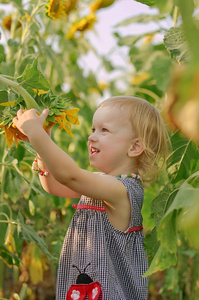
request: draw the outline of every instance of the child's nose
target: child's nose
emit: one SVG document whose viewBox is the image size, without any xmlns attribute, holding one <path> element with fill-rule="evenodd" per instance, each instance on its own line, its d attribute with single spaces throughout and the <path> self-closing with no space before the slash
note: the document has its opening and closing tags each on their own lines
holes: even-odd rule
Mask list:
<svg viewBox="0 0 199 300">
<path fill-rule="evenodd" d="M 97 136 L 95 132 L 94 132 L 88 137 L 88 141 L 96 141 L 97 140 Z"/>
</svg>

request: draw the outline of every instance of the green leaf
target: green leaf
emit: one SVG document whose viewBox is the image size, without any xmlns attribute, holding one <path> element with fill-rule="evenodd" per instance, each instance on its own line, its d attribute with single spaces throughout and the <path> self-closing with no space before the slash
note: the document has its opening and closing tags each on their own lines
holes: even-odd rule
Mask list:
<svg viewBox="0 0 199 300">
<path fill-rule="evenodd" d="M 20 264 L 22 264 L 22 262 L 18 256 L 17 256 L 13 253 L 4 245 L 0 245 L 0 257 L 9 265 L 15 265 L 19 267 Z"/>
<path fill-rule="evenodd" d="M 136 2 L 140 2 L 141 3 L 149 6 L 153 6 L 157 4 L 158 0 L 135 0 Z"/>
<path fill-rule="evenodd" d="M 158 226 L 163 217 L 164 216 L 176 195 L 178 191 L 177 189 L 171 189 L 173 188 L 169 185 L 171 184 L 168 184 L 164 186 L 164 187 L 160 192 L 158 196 L 155 198 L 151 204 L 151 213 L 154 220 L 155 220 L 156 226 Z"/>
<path fill-rule="evenodd" d="M 8 92 L 3 90 L 1 90 L 0 93 L 0 103 L 8 102 Z"/>
<path fill-rule="evenodd" d="M 48 258 L 52 259 L 57 260 L 57 258 L 51 255 L 47 248 L 46 244 L 43 239 L 39 236 L 38 235 L 32 227 L 27 225 L 24 223 L 24 219 L 21 213 L 22 212 L 19 212 L 18 217 L 18 231 L 21 235 L 23 239 L 24 239 L 28 242 L 33 242 L 37 244 L 42 251 L 42 252 L 48 256 Z"/>
<path fill-rule="evenodd" d="M 22 0 L 13 0 L 11 1 L 17 4 L 17 5 L 21 7 L 22 5 Z M 9 3 L 11 2 L 9 1 L 8 1 Z"/>
<path fill-rule="evenodd" d="M 146 23 L 158 21 L 165 18 L 165 16 L 160 14 L 156 15 L 150 15 L 142 14 L 140 15 L 131 17 L 115 25 L 115 27 L 125 26 L 129 25 L 133 23 L 144 23 L 144 24 Z"/>
<path fill-rule="evenodd" d="M 175 133 L 175 134 L 171 136 L 171 140 L 173 149 L 173 151 L 169 157 L 168 160 L 168 172 L 171 177 L 171 181 L 172 183 L 176 183 L 181 180 L 183 179 L 187 179 L 192 173 L 196 171 L 196 169 L 192 169 L 192 166 L 198 167 L 196 163 L 194 163 L 198 161 L 199 153 L 199 151 L 195 144 L 188 140 L 183 138 L 177 133 Z"/>
<path fill-rule="evenodd" d="M 41 89 L 45 91 L 49 90 L 50 87 L 48 82 L 44 76 L 38 68 L 38 59 L 39 58 L 35 59 L 32 65 L 27 65 L 23 73 L 18 79 L 19 82 L 25 81 L 25 85 L 27 86 L 27 85 L 35 89 Z"/>
<path fill-rule="evenodd" d="M 22 181 L 21 177 L 17 176 L 16 172 L 15 172 L 10 168 L 9 168 L 6 173 L 6 175 L 5 179 L 6 183 L 5 188 L 4 187 L 6 193 L 8 194 L 10 198 L 13 203 L 17 203 L 18 199 L 19 201 L 20 193 L 20 187 L 22 183 Z"/>
<path fill-rule="evenodd" d="M 19 143 L 13 154 L 13 157 L 17 159 L 18 162 L 22 161 L 24 157 L 25 153 L 25 148 L 20 144 L 22 143 Z"/>
<path fill-rule="evenodd" d="M 0 45 L 0 64 L 2 62 L 6 62 L 6 56 L 5 52 L 4 47 L 3 45 Z"/>
<path fill-rule="evenodd" d="M 159 225 L 159 227 L 157 231 L 158 235 L 158 239 L 160 240 L 162 246 L 169 251 L 174 253 L 177 249 L 177 226 L 176 228 L 178 217 L 178 213 L 182 211 L 185 212 L 190 209 L 193 209 L 196 201 L 198 204 L 199 194 L 199 188 L 195 188 L 190 184 L 186 182 L 184 182 L 181 186 L 172 203 L 166 213 L 163 217 Z M 197 229 L 193 227 L 192 230 L 197 231 Z"/>
<path fill-rule="evenodd" d="M 193 199 L 192 203 L 188 208 L 182 211 L 180 216 L 179 217 L 179 229 L 182 230 L 185 235 L 185 236 L 189 243 L 190 247 L 196 249 L 198 253 L 199 249 L 199 236 L 198 232 L 199 224 L 199 217 L 198 219 L 199 213 L 199 200 L 198 202 L 199 196 L 199 189 L 198 187 L 198 192 L 193 194 L 193 190 L 189 195 L 192 199 L 195 195 L 195 199 Z"/>
<path fill-rule="evenodd" d="M 166 89 L 168 85 L 170 78 L 170 72 L 172 64 L 170 59 L 167 57 L 161 54 L 160 54 L 155 57 L 157 58 L 152 61 L 152 65 L 150 70 L 150 74 L 154 77 L 157 83 L 156 83 L 159 89 L 164 92 Z"/>
<path fill-rule="evenodd" d="M 182 25 L 184 33 L 184 34 L 189 45 L 189 48 L 192 55 L 193 62 L 194 66 L 199 64 L 198 54 L 199 42 L 198 38 L 196 38 L 199 34 L 199 30 L 198 26 L 199 22 L 193 18 L 193 14 L 196 6 L 196 1 L 190 0 L 179 0 L 178 3 L 180 10 L 183 22 Z"/>
<path fill-rule="evenodd" d="M 160 0 L 162 1 L 158 0 L 136 0 L 134 1 L 139 2 L 143 4 L 147 5 L 151 7 L 158 7 L 161 12 L 170 12 L 172 10 L 173 6 L 174 5 L 173 0 Z"/>
<path fill-rule="evenodd" d="M 17 40 L 13 39 L 9 39 L 7 43 L 9 47 L 18 47 L 19 46 L 19 42 Z"/>
<path fill-rule="evenodd" d="M 193 187 L 193 186 L 185 181 L 181 186 L 173 201 L 163 218 L 161 222 L 166 218 L 168 217 L 170 213 L 171 213 L 175 210 L 185 209 L 186 208 L 191 207 L 193 203 L 199 199 L 199 188 L 197 188 Z M 194 175 L 197 176 L 199 175 L 199 172 L 198 172 Z M 189 201 L 186 200 L 189 199 Z"/>
<path fill-rule="evenodd" d="M 132 46 L 140 39 L 146 35 L 147 35 L 147 33 L 138 35 L 130 35 L 123 37 L 122 37 L 117 33 L 115 33 L 115 35 L 118 39 L 118 45 L 121 46 Z"/>
<path fill-rule="evenodd" d="M 172 266 L 176 265 L 177 261 L 177 257 L 175 253 L 171 253 L 166 249 L 161 246 L 160 246 L 153 259 L 148 270 L 144 275 L 144 277 L 148 276 L 159 271 L 162 271 L 171 267 Z"/>
<path fill-rule="evenodd" d="M 142 210 L 143 222 L 143 226 L 148 229 L 152 229 L 154 226 L 154 221 L 150 215 L 151 209 L 151 203 L 154 198 L 155 192 L 151 189 L 146 189 L 145 192 L 145 200 L 143 204 Z"/>
<path fill-rule="evenodd" d="M 179 296 L 180 290 L 179 281 L 180 273 L 178 269 L 173 267 L 169 268 L 171 269 L 168 269 L 165 275 L 165 283 L 163 289 L 161 289 L 161 293 L 163 291 L 167 292 L 169 290 L 173 291 L 176 294 L 176 298 L 178 294 Z"/>
<path fill-rule="evenodd" d="M 182 27 L 182 25 L 181 25 L 177 27 L 171 27 L 165 35 L 163 40 L 166 48 L 171 55 L 171 57 L 175 59 L 179 62 L 185 61 L 189 61 L 191 56 L 191 54 L 188 48 L 187 42 L 184 35 Z"/>
<path fill-rule="evenodd" d="M 168 250 L 168 251 L 172 253 L 176 253 L 177 249 L 177 230 L 176 221 L 177 223 L 176 211 L 174 211 L 174 212 L 167 215 L 167 218 L 163 217 L 157 230 L 157 236 L 161 243 L 161 246 Z"/>
<path fill-rule="evenodd" d="M 153 230 L 147 233 L 144 239 L 144 243 L 148 259 L 148 262 L 150 265 L 154 257 L 160 246 L 160 243 L 157 238 L 157 233 L 156 226 Z"/>
</svg>

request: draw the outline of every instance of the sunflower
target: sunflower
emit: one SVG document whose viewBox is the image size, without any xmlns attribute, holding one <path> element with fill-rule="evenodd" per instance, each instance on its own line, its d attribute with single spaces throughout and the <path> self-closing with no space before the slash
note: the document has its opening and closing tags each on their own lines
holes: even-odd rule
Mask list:
<svg viewBox="0 0 199 300">
<path fill-rule="evenodd" d="M 74 136 L 71 131 L 71 123 L 75 125 L 79 125 L 79 121 L 77 116 L 74 115 L 79 111 L 78 107 L 73 109 L 63 109 L 65 110 L 59 112 L 59 115 L 53 115 L 53 121 L 49 121 L 45 122 L 44 127 L 45 131 L 51 128 L 57 123 L 60 125 L 58 129 L 64 129 L 71 137 L 75 137 Z M 23 140 L 24 136 L 15 126 L 13 123 L 5 124 L 2 122 L 0 125 L 0 130 L 4 129 L 4 133 L 6 140 L 8 148 L 12 148 L 13 144 L 17 147 L 18 146 L 18 142 L 19 140 Z"/>
<path fill-rule="evenodd" d="M 115 0 L 97 0 L 91 4 L 90 8 L 92 12 L 94 12 L 99 9 L 102 8 L 108 7 L 109 6 L 113 4 Z"/>
<path fill-rule="evenodd" d="M 49 0 L 47 4 L 46 5 L 46 11 L 45 11 L 47 16 L 51 18 L 52 20 L 61 19 L 62 15 L 64 15 L 66 14 L 65 9 L 65 5 L 63 1 L 64 0 Z"/>
<path fill-rule="evenodd" d="M 7 144 L 8 147 L 11 148 L 13 144 L 17 147 L 18 143 L 18 141 L 23 139 L 23 135 L 17 128 L 12 125 L 14 124 L 9 125 L 7 124 L 3 126 L 0 126 L 1 130 L 3 127 L 5 134 L 5 136 Z"/>
<path fill-rule="evenodd" d="M 76 9 L 76 8 L 78 1 L 79 0 L 67 0 L 66 2 L 65 0 L 64 7 L 65 13 L 68 15 L 72 10 Z"/>
<path fill-rule="evenodd" d="M 66 37 L 68 39 L 74 38 L 75 32 L 77 32 L 78 31 L 83 33 L 84 32 L 92 28 L 94 23 L 96 22 L 96 18 L 95 14 L 92 13 L 87 16 L 83 18 L 71 27 L 71 28 Z"/>
<path fill-rule="evenodd" d="M 132 77 L 131 82 L 133 85 L 139 85 L 146 80 L 150 78 L 150 74 L 147 72 L 143 72 L 137 75 Z"/>
<path fill-rule="evenodd" d="M 80 110 L 78 108 L 68 109 L 69 100 L 61 95 L 55 96 L 51 90 L 47 91 L 40 89 L 34 89 L 35 94 L 34 98 L 23 88 L 19 84 L 12 80 L 6 78 L 0 75 L 0 81 L 9 86 L 10 87 L 14 87 L 19 93 L 22 97 L 15 99 L 17 100 L 1 102 L 0 105 L 6 107 L 0 109 L 0 132 L 4 133 L 7 141 L 7 145 L 11 148 L 13 144 L 17 147 L 18 143 L 18 139 L 23 140 L 24 136 L 19 131 L 12 122 L 14 116 L 16 116 L 19 108 L 24 108 L 24 110 L 28 109 L 33 108 L 37 110 L 39 116 L 44 108 L 48 108 L 49 112 L 44 125 L 45 130 L 49 129 L 57 123 L 59 123 L 60 129 L 64 129 L 70 136 L 74 136 L 71 132 L 71 123 L 78 126 L 79 122 L 78 117 L 74 115 Z M 8 96 L 5 90 L 5 96 L 9 97 Z"/>
<path fill-rule="evenodd" d="M 10 31 L 12 22 L 12 17 L 11 16 L 7 16 L 3 21 L 3 23 L 2 24 L 5 29 Z M 19 21 L 17 24 L 17 28 L 21 27 L 21 23 Z"/>
<path fill-rule="evenodd" d="M 70 122 L 74 124 L 75 125 L 79 125 L 79 121 L 77 116 L 74 115 L 80 110 L 77 108 L 73 108 L 75 109 L 65 109 L 60 113 L 62 113 L 61 115 L 53 116 L 56 123 L 59 123 L 59 129 L 64 129 L 70 136 L 74 137 L 74 136 L 71 131 L 71 126 Z M 50 126 L 52 125 L 51 123 Z"/>
</svg>

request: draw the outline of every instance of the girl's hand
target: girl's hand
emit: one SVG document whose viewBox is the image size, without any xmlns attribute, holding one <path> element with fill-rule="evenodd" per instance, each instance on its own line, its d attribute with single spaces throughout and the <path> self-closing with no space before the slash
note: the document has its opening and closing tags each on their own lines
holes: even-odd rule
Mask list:
<svg viewBox="0 0 199 300">
<path fill-rule="evenodd" d="M 20 109 L 17 113 L 17 117 L 13 118 L 13 122 L 14 124 L 27 138 L 28 140 L 28 137 L 33 131 L 42 129 L 46 118 L 48 116 L 49 110 L 45 108 L 40 116 L 37 111 L 35 109 L 31 109 L 24 112 Z"/>
</svg>

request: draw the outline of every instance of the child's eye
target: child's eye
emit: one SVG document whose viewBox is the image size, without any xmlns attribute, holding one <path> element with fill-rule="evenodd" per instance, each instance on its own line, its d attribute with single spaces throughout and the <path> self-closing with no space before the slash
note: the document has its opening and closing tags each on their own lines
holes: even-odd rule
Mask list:
<svg viewBox="0 0 199 300">
<path fill-rule="evenodd" d="M 95 128 L 93 126 L 92 131 L 93 134 L 95 132 Z"/>
<path fill-rule="evenodd" d="M 102 128 L 102 132 L 108 132 L 108 129 L 106 128 Z"/>
</svg>

